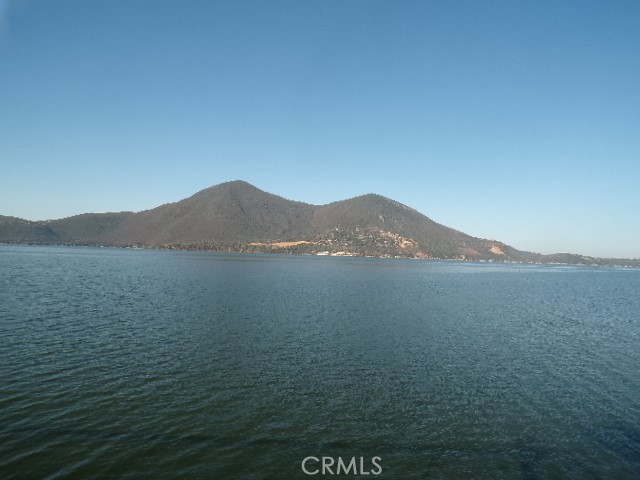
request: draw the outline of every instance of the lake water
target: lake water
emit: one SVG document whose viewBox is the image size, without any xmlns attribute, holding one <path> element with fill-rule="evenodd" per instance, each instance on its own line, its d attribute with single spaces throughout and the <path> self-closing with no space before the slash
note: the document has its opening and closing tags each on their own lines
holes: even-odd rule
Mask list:
<svg viewBox="0 0 640 480">
<path fill-rule="evenodd" d="M 299 479 L 324 477 L 304 475 L 300 462 L 312 455 L 309 471 L 321 466 L 322 457 L 363 460 L 367 469 L 376 455 L 383 473 L 360 478 L 403 479 L 639 479 L 640 471 L 640 271 L 581 267 L 475 264 L 407 260 L 206 253 L 62 247 L 0 246 L 0 478 Z"/>
</svg>

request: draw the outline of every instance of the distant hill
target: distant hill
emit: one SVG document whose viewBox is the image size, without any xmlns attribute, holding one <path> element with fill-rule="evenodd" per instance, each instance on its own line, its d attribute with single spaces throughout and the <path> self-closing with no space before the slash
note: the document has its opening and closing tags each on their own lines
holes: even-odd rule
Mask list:
<svg viewBox="0 0 640 480">
<path fill-rule="evenodd" d="M 126 219 L 109 237 L 109 243 L 120 245 L 136 244 L 153 246 L 166 245 L 185 245 L 263 242 L 313 236 L 310 224 L 315 207 L 299 202 L 290 201 L 263 191 L 245 182 L 234 181 L 207 188 L 184 200 L 160 206 L 151 210 L 140 212 Z"/>
<path fill-rule="evenodd" d="M 45 222 L 34 222 L 14 217 L 4 216 L 0 216 L 0 242 L 9 243 L 25 243 L 48 244 L 54 244 L 62 242 L 60 238 Z"/>
<path fill-rule="evenodd" d="M 477 238 L 437 223 L 410 207 L 376 194 L 369 194 L 320 206 L 289 200 L 263 191 L 243 181 L 233 181 L 205 189 L 186 199 L 141 212 L 89 213 L 57 220 L 33 222 L 13 217 L 0 217 L 0 242 L 13 243 L 130 246 L 165 248 L 342 255 L 358 255 L 496 261 L 603 264 L 610 264 L 614 261 L 571 254 L 543 255 L 521 251 L 497 241 Z M 639 261 L 626 261 L 620 261 L 638 266 Z"/>
</svg>

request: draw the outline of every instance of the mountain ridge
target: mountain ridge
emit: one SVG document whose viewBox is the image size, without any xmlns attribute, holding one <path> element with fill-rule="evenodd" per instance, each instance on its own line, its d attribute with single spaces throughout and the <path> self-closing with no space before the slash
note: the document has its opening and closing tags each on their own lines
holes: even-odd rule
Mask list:
<svg viewBox="0 0 640 480">
<path fill-rule="evenodd" d="M 288 199 L 262 190 L 241 179 L 205 188 L 186 198 L 138 212 L 86 213 L 56 220 L 30 221 L 14 217 L 0 216 L 0 243 L 17 243 L 89 245 L 259 252 L 421 258 L 534 263 L 617 264 L 614 260 L 571 254 L 545 255 L 522 251 L 498 241 L 478 238 L 438 223 L 413 208 L 378 194 L 370 193 L 321 205 L 315 205 Z M 623 260 L 624 265 L 640 266 L 640 260 Z"/>
</svg>

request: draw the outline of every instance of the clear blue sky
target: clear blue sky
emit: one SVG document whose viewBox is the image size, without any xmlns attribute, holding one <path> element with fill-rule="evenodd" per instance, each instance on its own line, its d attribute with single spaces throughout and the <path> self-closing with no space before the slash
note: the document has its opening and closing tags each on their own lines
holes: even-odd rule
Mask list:
<svg viewBox="0 0 640 480">
<path fill-rule="evenodd" d="M 95 211 L 141 210 L 186 197 L 205 187 L 239 178 L 284 197 L 319 204 L 373 192 L 396 199 L 449 226 L 479 237 L 495 238 L 521 249 L 546 253 L 563 251 L 602 256 L 640 257 L 640 4 L 637 0 L 585 1 L 452 1 L 292 0 L 288 1 L 40 0 L 0 0 L 0 214 L 39 220 Z"/>
</svg>

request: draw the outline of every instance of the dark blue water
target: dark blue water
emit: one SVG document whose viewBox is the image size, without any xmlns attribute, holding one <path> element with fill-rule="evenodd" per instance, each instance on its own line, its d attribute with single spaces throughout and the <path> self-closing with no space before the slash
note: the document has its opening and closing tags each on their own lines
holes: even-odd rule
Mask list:
<svg viewBox="0 0 640 480">
<path fill-rule="evenodd" d="M 640 471 L 640 271 L 578 267 L 502 265 L 379 259 L 225 254 L 58 247 L 0 246 L 0 478 L 192 478 L 253 479 L 324 478 L 304 475 L 300 464 L 305 457 L 362 458 L 366 466 L 375 455 L 381 458 L 382 473 L 361 478 L 406 479 L 639 479 Z"/>
</svg>

